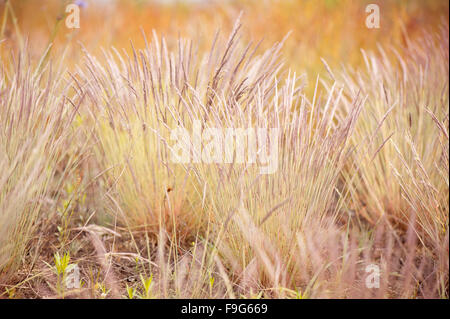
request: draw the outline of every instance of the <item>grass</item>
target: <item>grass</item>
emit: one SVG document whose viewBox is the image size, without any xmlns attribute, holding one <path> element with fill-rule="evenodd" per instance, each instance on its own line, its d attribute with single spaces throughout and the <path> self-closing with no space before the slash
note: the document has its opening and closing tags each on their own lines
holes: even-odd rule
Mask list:
<svg viewBox="0 0 450 319">
<path fill-rule="evenodd" d="M 297 71 L 298 63 L 290 54 L 295 48 L 284 33 L 270 48 L 249 42 L 242 27 L 254 21 L 239 17 L 226 37 L 222 31 L 200 40 L 144 33 L 126 49 L 106 49 L 98 54 L 98 45 L 80 48 L 58 47 L 58 37 L 51 35 L 56 48 L 46 51 L 37 59 L 28 56 L 36 50 L 25 45 L 7 54 L 2 47 L 0 89 L 0 166 L 3 172 L 0 183 L 0 296 L 7 298 L 426 298 L 448 298 L 449 103 L 448 20 L 418 34 L 404 32 L 400 45 L 379 45 L 376 50 L 358 52 L 361 57 L 344 59 L 340 69 L 322 59 L 307 70 L 326 70 L 310 79 Z M 261 175 L 257 165 L 230 163 L 173 163 L 170 156 L 173 145 L 171 129 L 181 127 L 191 131 L 198 119 L 203 128 L 278 128 L 278 169 L 274 174 Z M 80 268 L 81 289 L 66 289 L 62 283 L 70 270 L 69 263 Z M 381 271 L 379 289 L 367 289 L 368 272 L 375 264 Z M 338 22 L 344 17 L 329 8 L 325 11 Z M 276 8 L 285 11 L 287 2 Z M 60 58 L 54 52 L 66 52 Z M 20 32 L 16 19 L 13 26 Z M 15 39 L 8 39 L 13 48 Z"/>
</svg>

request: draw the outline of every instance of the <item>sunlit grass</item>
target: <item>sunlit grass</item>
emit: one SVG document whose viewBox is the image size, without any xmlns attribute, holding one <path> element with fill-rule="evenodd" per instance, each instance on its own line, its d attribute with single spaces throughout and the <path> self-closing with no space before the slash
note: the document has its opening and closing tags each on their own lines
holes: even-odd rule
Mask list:
<svg viewBox="0 0 450 319">
<path fill-rule="evenodd" d="M 140 5 L 125 1 L 103 11 L 83 10 L 82 29 L 57 33 L 62 2 L 14 4 L 4 16 L 13 19 L 2 27 L 0 95 L 0 250 L 1 297 L 108 298 L 415 298 L 419 297 L 448 298 L 449 103 L 448 17 L 438 11 L 448 5 L 438 1 L 383 4 L 384 25 L 380 31 L 364 29 L 364 7 L 348 1 L 267 2 L 256 7 L 252 1 L 209 5 Z M 171 130 L 180 126 L 191 132 L 197 120 L 203 127 L 228 128 L 279 128 L 278 165 L 274 174 L 260 174 L 258 163 L 173 163 Z M 65 257 L 80 267 L 83 287 L 72 291 L 63 287 L 64 271 L 58 270 L 56 276 L 50 270 L 63 264 Z M 366 289 L 366 265 L 377 264 L 382 272 L 379 290 Z M 39 9 L 46 14 L 30 16 L 30 11 Z M 192 11 L 198 10 L 198 19 L 191 19 Z M 186 25 L 179 37 L 174 32 Z M 236 22 L 240 8 L 245 12 Z M 32 30 L 32 25 L 48 25 Z M 257 44 L 263 34 L 266 41 Z"/>
</svg>

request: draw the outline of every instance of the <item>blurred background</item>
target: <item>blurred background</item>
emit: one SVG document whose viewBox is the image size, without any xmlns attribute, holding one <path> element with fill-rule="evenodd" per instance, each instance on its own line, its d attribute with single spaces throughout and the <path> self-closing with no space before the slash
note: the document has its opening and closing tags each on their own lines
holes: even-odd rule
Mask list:
<svg viewBox="0 0 450 319">
<path fill-rule="evenodd" d="M 81 44 L 93 53 L 100 53 L 102 48 L 116 47 L 129 49 L 131 39 L 135 47 L 140 48 L 144 46 L 141 27 L 149 39 L 153 28 L 160 35 L 164 35 L 176 40 L 179 36 L 193 39 L 200 50 L 209 49 L 216 30 L 220 29 L 223 36 L 227 35 L 238 15 L 242 11 L 243 37 L 248 41 L 258 42 L 263 40 L 260 46 L 261 51 L 281 40 L 288 32 L 293 31 L 284 46 L 284 56 L 291 68 L 299 72 L 305 72 L 314 78 L 316 73 L 322 70 L 321 56 L 334 68 L 342 63 L 356 66 L 363 61 L 359 49 L 372 50 L 379 44 L 384 46 L 404 44 L 406 34 L 411 38 L 417 37 L 425 30 L 435 29 L 448 19 L 449 4 L 447 0 L 391 0 L 387 1 L 343 0 L 79 0 L 75 1 L 59 0 L 9 0 L 16 16 L 16 21 L 10 18 L 2 22 L 5 41 L 1 44 L 2 51 L 17 47 L 17 35 L 28 40 L 32 56 L 40 57 L 50 42 L 55 42 L 51 55 L 60 55 L 62 48 L 68 49 L 68 57 L 73 63 L 78 60 Z M 68 29 L 64 24 L 66 6 L 71 3 L 77 3 L 80 8 L 80 29 Z M 369 29 L 364 25 L 368 14 L 364 11 L 369 3 L 379 4 L 380 10 L 380 29 Z M 4 17 L 6 0 L 1 0 L 0 11 Z"/>
</svg>

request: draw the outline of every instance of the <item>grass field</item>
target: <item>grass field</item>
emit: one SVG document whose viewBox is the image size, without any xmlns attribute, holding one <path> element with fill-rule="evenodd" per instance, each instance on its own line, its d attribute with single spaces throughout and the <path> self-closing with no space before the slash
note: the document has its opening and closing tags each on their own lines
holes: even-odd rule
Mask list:
<svg viewBox="0 0 450 319">
<path fill-rule="evenodd" d="M 80 28 L 68 28 L 66 7 L 71 1 L 6 0 L 0 3 L 0 298 L 449 298 L 449 5 L 447 1 L 343 1 L 335 0 L 313 1 L 131 1 L 75 1 L 80 7 Z M 380 28 L 367 28 L 368 4 L 379 4 Z M 175 132 L 192 134 L 181 143 Z M 246 142 L 239 141 L 237 132 L 246 132 Z M 225 132 L 234 132 L 236 139 L 230 143 Z M 188 160 L 174 160 L 187 150 Z M 261 168 L 274 163 L 267 174 Z"/>
</svg>

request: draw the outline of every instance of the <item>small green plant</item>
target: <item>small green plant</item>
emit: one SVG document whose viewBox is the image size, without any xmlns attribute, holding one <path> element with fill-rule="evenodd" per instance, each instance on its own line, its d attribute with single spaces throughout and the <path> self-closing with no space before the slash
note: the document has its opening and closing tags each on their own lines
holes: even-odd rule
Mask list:
<svg viewBox="0 0 450 319">
<path fill-rule="evenodd" d="M 68 270 L 70 259 L 70 255 L 68 252 L 66 253 L 61 257 L 58 252 L 54 254 L 55 271 L 56 269 L 57 278 L 56 289 L 58 294 L 64 296 L 64 286 L 66 274 Z"/>
<path fill-rule="evenodd" d="M 296 292 L 295 299 L 307 299 L 307 297 L 306 293 L 302 293 L 302 292 L 299 288 Z"/>
<path fill-rule="evenodd" d="M 96 283 L 95 285 L 96 289 L 99 293 L 100 300 L 101 299 L 105 299 L 108 295 L 111 289 L 107 289 L 104 283 Z"/>
</svg>

